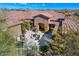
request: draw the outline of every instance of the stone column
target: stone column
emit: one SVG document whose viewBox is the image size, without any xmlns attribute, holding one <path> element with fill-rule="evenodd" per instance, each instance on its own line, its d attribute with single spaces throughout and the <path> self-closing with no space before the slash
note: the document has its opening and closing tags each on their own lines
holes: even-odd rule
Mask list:
<svg viewBox="0 0 79 59">
<path fill-rule="evenodd" d="M 53 33 L 57 33 L 59 25 L 59 23 L 57 21 L 55 24 L 55 29 L 54 27 Z"/>
</svg>

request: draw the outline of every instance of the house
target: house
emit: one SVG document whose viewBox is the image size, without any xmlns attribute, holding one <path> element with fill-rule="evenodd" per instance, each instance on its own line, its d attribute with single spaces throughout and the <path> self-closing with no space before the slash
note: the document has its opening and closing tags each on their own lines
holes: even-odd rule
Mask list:
<svg viewBox="0 0 79 59">
<path fill-rule="evenodd" d="M 62 31 L 62 22 L 64 19 L 65 15 L 64 14 L 53 11 L 43 10 L 28 10 L 24 11 L 10 11 L 7 16 L 7 24 L 10 31 L 11 29 L 12 35 L 14 35 L 15 38 L 18 36 L 22 35 L 22 31 L 20 30 L 22 30 L 21 25 L 24 21 L 31 23 L 32 25 L 37 27 L 39 30 L 44 31 L 46 27 L 47 30 L 52 29 L 53 29 L 54 33 L 55 32 L 59 31 L 57 30 Z"/>
<path fill-rule="evenodd" d="M 66 17 L 66 15 L 53 10 L 0 10 L 0 17 L 8 19 L 6 21 L 6 22 L 10 32 L 12 35 L 13 36 L 16 38 L 18 36 L 22 35 L 22 31 L 23 27 L 22 29 L 22 24 L 25 22 L 23 21 L 28 22 L 32 25 L 32 27 L 36 26 L 39 30 L 44 31 L 42 30 L 48 29 L 46 30 L 52 29 L 53 32 L 57 32 L 58 31 L 62 33 L 67 33 L 71 31 L 74 32 L 79 32 L 79 21 L 77 16 L 71 15 L 67 15 Z"/>
<path fill-rule="evenodd" d="M 64 19 L 65 15 L 64 14 L 53 11 L 49 11 L 45 10 L 42 11 L 38 10 L 33 10 L 28 12 L 29 14 L 27 15 L 31 16 L 27 19 L 32 21 L 29 22 L 33 23 L 34 27 L 35 26 L 40 30 L 44 31 L 46 29 L 47 30 L 51 29 L 55 32 L 57 32 L 57 30 L 62 31 L 61 27 L 62 29 L 62 25 L 60 25 Z M 59 28 L 59 29 L 58 30 L 58 28 Z"/>
</svg>

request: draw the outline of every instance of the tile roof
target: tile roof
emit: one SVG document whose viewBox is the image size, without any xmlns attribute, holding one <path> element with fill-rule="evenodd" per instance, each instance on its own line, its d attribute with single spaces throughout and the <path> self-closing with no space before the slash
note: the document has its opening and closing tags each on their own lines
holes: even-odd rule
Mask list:
<svg viewBox="0 0 79 59">
<path fill-rule="evenodd" d="M 7 17 L 7 22 L 8 26 L 12 26 L 17 24 L 22 23 L 22 19 L 33 19 L 34 16 L 41 14 L 46 16 L 50 18 L 54 18 L 52 17 L 56 18 L 52 20 L 56 20 L 58 18 L 64 18 L 64 15 L 60 13 L 54 11 L 50 11 L 44 10 L 45 11 L 37 10 L 30 10 L 28 11 L 10 11 L 6 17 Z"/>
</svg>

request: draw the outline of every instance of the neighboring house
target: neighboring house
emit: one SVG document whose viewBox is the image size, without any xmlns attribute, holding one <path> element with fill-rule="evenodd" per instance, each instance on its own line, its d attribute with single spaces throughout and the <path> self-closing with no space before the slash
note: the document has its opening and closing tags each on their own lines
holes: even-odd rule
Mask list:
<svg viewBox="0 0 79 59">
<path fill-rule="evenodd" d="M 62 31 L 61 27 L 62 28 L 62 24 L 59 24 L 62 23 L 62 20 L 64 20 L 65 15 L 61 13 L 59 13 L 54 11 L 47 11 L 47 10 L 41 11 L 41 10 L 30 10 L 28 11 L 26 10 L 26 11 L 10 11 L 7 16 L 7 22 L 9 29 L 13 30 L 11 32 L 14 32 L 12 34 L 14 34 L 14 37 L 16 37 L 22 35 L 22 31 L 21 30 L 22 30 L 21 25 L 23 23 L 23 21 L 25 21 L 31 23 L 33 26 L 37 26 L 38 29 L 43 31 L 46 28 L 48 31 L 49 29 L 53 29 L 54 32 L 56 32 L 58 30 Z M 58 29 L 60 27 L 60 29 Z M 60 29 L 61 29 L 61 30 Z"/>
</svg>

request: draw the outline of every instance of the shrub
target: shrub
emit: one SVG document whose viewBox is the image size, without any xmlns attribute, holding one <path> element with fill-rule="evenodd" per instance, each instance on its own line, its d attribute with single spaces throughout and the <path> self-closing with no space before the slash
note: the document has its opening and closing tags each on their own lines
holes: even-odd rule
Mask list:
<svg viewBox="0 0 79 59">
<path fill-rule="evenodd" d="M 34 28 L 35 33 L 36 32 L 38 32 L 39 31 L 36 25 Z"/>
<path fill-rule="evenodd" d="M 75 12 L 74 15 L 79 16 L 79 11 L 77 12 Z"/>
<path fill-rule="evenodd" d="M 49 47 L 51 48 L 53 52 L 52 55 L 62 55 L 62 52 L 64 48 L 64 44 L 62 36 L 58 33 L 54 34 L 57 35 L 53 38 L 52 39 L 51 43 L 52 41 L 52 45 Z"/>
<path fill-rule="evenodd" d="M 32 29 L 31 28 L 31 26 L 29 22 L 25 22 L 22 24 L 22 28 L 24 31 Z"/>
<path fill-rule="evenodd" d="M 55 35 L 57 35 L 51 39 L 49 38 L 45 39 L 46 41 L 45 45 L 46 44 L 45 46 L 41 46 L 40 48 L 40 52 L 41 50 L 43 54 L 44 53 L 43 55 L 62 55 L 62 53 L 64 49 L 64 44 L 62 36 L 60 34 L 56 33 Z"/>
<path fill-rule="evenodd" d="M 79 54 L 79 33 L 72 33 L 74 32 L 65 34 L 62 36 L 61 35 L 57 33 L 58 34 L 54 34 L 57 36 L 50 41 L 52 43 L 50 47 L 50 48 L 52 51 L 52 55 L 59 55 L 72 56 L 76 56 L 74 55 L 78 56 Z"/>
<path fill-rule="evenodd" d="M 11 37 L 10 35 L 7 31 L 5 32 L 0 31 L 0 55 L 14 55 L 14 52 L 12 52 L 16 49 L 11 47 L 15 46 L 15 43 L 13 37 L 12 39 L 12 35 Z M 16 54 L 15 53 L 15 55 L 16 55 Z"/>
<path fill-rule="evenodd" d="M 46 53 L 48 51 L 49 47 L 46 45 L 44 46 L 40 46 L 40 51 L 44 53 Z"/>
<path fill-rule="evenodd" d="M 16 46 L 15 46 L 15 39 L 13 38 L 13 36 L 10 35 L 10 34 L 13 34 L 9 32 L 8 28 L 7 28 L 6 19 L 4 19 L 0 17 L 0 56 L 10 56 L 10 55 L 17 55 L 17 53 L 16 52 L 18 51 L 16 50 Z M 6 29 L 6 30 L 5 29 Z M 4 30 L 5 30 L 5 31 Z"/>
<path fill-rule="evenodd" d="M 75 56 L 79 55 L 79 34 L 76 35 L 75 33 L 69 33 L 63 36 L 65 43 L 65 48 L 63 52 L 63 55 L 70 55 L 68 56 L 77 55 Z"/>
</svg>

